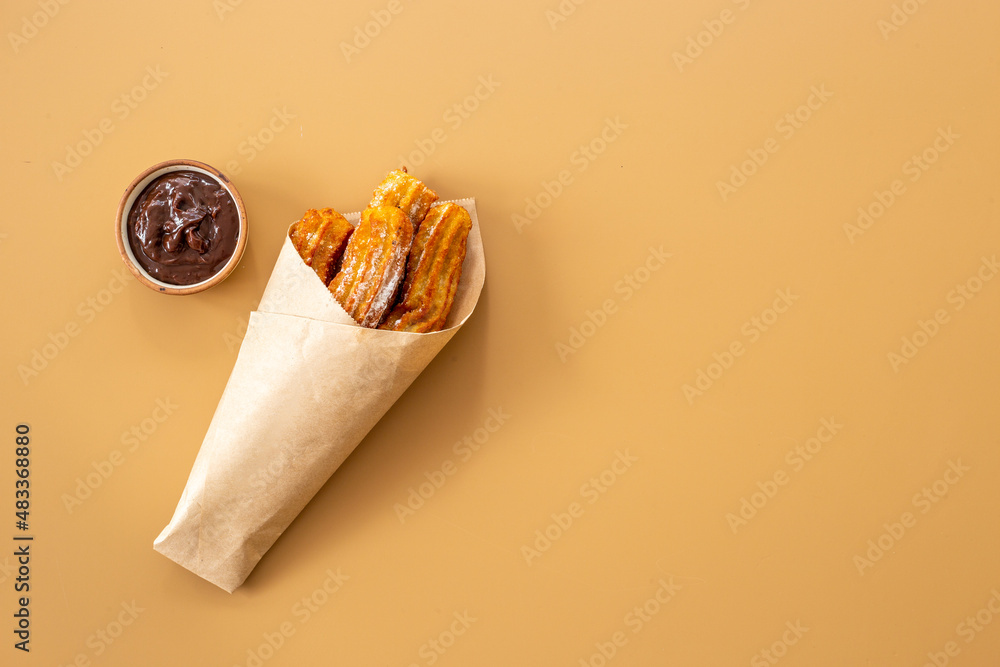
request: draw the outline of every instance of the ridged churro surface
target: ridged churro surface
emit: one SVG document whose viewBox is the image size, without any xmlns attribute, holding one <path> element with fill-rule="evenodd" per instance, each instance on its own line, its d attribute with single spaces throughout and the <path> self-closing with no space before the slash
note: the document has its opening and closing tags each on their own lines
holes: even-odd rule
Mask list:
<svg viewBox="0 0 1000 667">
<path fill-rule="evenodd" d="M 375 189 L 369 206 L 373 207 L 382 206 L 393 206 L 400 209 L 408 214 L 416 231 L 430 208 L 438 198 L 438 194 L 429 188 L 422 182 L 409 174 L 404 170 L 395 170 L 390 172 L 382 182 Z"/>
<path fill-rule="evenodd" d="M 314 249 L 313 243 L 315 238 L 320 219 L 318 210 L 314 209 L 308 209 L 301 219 L 292 225 L 289 234 L 293 245 L 307 265 L 311 265 L 311 260 Z"/>
<path fill-rule="evenodd" d="M 312 267 L 324 284 L 328 284 L 338 269 L 340 261 L 354 228 L 343 216 L 330 207 L 319 210 L 313 209 L 308 210 L 300 221 L 294 224 L 290 231 L 291 242 L 307 265 Z"/>
<path fill-rule="evenodd" d="M 380 328 L 418 333 L 426 333 L 442 329 L 450 312 L 461 276 L 468 236 L 472 225 L 468 211 L 454 203 L 444 203 L 432 207 L 417 232 L 410 254 L 400 299 Z"/>
<path fill-rule="evenodd" d="M 361 220 L 351 236 L 343 256 L 341 268 L 329 285 L 330 291 L 347 312 L 361 325 L 372 328 L 377 327 L 392 303 L 404 275 L 407 257 L 413 241 L 413 226 L 408 216 L 399 209 L 391 206 L 366 208 L 362 215 Z"/>
</svg>

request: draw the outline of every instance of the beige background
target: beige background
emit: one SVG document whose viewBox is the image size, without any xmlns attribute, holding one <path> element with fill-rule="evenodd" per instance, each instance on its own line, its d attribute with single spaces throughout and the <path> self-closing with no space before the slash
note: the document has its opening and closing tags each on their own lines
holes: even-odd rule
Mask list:
<svg viewBox="0 0 1000 667">
<path fill-rule="evenodd" d="M 0 261 L 4 311 L 1 539 L 13 545 L 14 425 L 26 421 L 32 432 L 32 653 L 24 656 L 7 630 L 2 664 L 79 665 L 851 665 L 1000 665 L 1000 603 L 997 391 L 1000 285 L 990 264 L 999 252 L 997 93 L 999 6 L 989 1 L 824 3 L 698 0 L 653 9 L 646 3 L 400 1 L 340 3 L 99 2 L 3 2 Z M 170 517 L 235 359 L 247 315 L 260 297 L 288 224 L 312 206 L 357 211 L 380 176 L 410 154 L 413 170 L 446 198 L 477 196 L 489 271 L 479 309 L 272 548 L 243 587 L 230 596 L 152 551 L 152 541 Z M 174 156 L 202 160 L 229 173 L 248 204 L 252 235 L 242 264 L 224 284 L 196 297 L 165 297 L 125 278 L 111 233 L 118 198 L 135 173 Z M 444 467 L 454 473 L 404 522 L 396 508 Z M 12 545 L 0 561 L 6 628 L 15 607 Z M 388 22 L 354 54 L 343 51 L 374 17 Z M 719 187 L 752 156 L 744 183 L 725 193 Z M 856 226 L 859 206 L 877 212 L 893 199 L 866 230 Z M 458 441 L 486 440 L 474 454 Z"/>
</svg>

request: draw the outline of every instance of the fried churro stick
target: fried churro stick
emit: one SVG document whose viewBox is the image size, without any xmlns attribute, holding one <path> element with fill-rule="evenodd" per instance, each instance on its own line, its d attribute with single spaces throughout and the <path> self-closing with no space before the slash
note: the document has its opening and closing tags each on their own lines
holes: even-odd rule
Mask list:
<svg viewBox="0 0 1000 667">
<path fill-rule="evenodd" d="M 314 249 L 314 243 L 317 230 L 320 221 L 319 212 L 315 209 L 308 209 L 300 220 L 293 224 L 289 232 L 289 235 L 293 245 L 307 265 L 311 265 L 311 260 Z"/>
<path fill-rule="evenodd" d="M 438 198 L 438 194 L 426 186 L 419 180 L 408 174 L 404 169 L 391 171 L 382 182 L 376 188 L 369 206 L 373 207 L 382 206 L 393 206 L 400 209 L 408 215 L 416 231 L 430 208 Z"/>
<path fill-rule="evenodd" d="M 326 286 L 335 274 L 354 227 L 340 214 L 330 207 L 319 210 L 309 209 L 301 220 L 293 225 L 290 234 L 293 245 L 307 265 L 311 266 Z"/>
<path fill-rule="evenodd" d="M 343 257 L 341 270 L 336 274 L 329 286 L 330 291 L 347 312 L 361 325 L 371 328 L 377 327 L 392 304 L 405 270 L 406 260 L 413 241 L 413 227 L 408 216 L 399 209 L 391 206 L 365 208 L 360 222 L 351 236 Z"/>
<path fill-rule="evenodd" d="M 331 209 L 323 209 L 322 214 L 332 214 L 326 227 L 320 233 L 320 239 L 313 257 L 312 267 L 326 286 L 336 273 L 354 228 L 343 216 Z"/>
<path fill-rule="evenodd" d="M 443 203 L 431 208 L 416 234 L 410 256 L 400 299 L 380 328 L 418 333 L 437 331 L 443 328 L 449 314 L 461 276 L 468 236 L 472 225 L 468 211 L 455 203 Z"/>
</svg>

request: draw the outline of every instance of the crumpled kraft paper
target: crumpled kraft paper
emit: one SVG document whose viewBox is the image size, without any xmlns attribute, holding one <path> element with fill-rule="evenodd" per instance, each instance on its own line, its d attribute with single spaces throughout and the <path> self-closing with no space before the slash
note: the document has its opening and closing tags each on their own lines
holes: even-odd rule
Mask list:
<svg viewBox="0 0 1000 667">
<path fill-rule="evenodd" d="M 417 334 L 367 329 L 356 324 L 297 253 L 287 236 L 257 310 L 252 313 L 236 363 L 205 437 L 173 517 L 154 542 L 154 549 L 201 577 L 230 592 L 240 586 L 273 543 L 396 400 L 473 313 L 485 279 L 485 260 L 474 198 L 455 200 L 469 211 L 472 222 L 462 276 L 446 329 L 435 333 Z M 356 226 L 359 213 L 344 216 Z"/>
</svg>

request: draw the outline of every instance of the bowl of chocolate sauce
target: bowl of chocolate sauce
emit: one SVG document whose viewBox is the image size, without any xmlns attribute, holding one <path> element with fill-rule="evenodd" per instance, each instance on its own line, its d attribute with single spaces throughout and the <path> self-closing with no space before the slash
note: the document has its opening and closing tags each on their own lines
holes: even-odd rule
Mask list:
<svg viewBox="0 0 1000 667">
<path fill-rule="evenodd" d="M 140 282 L 160 293 L 176 295 L 199 293 L 223 281 L 237 265 L 246 247 L 248 231 L 247 217 L 242 198 L 226 176 L 212 166 L 193 160 L 171 160 L 150 167 L 137 176 L 125 191 L 119 204 L 116 219 L 116 241 L 123 261 Z"/>
</svg>

